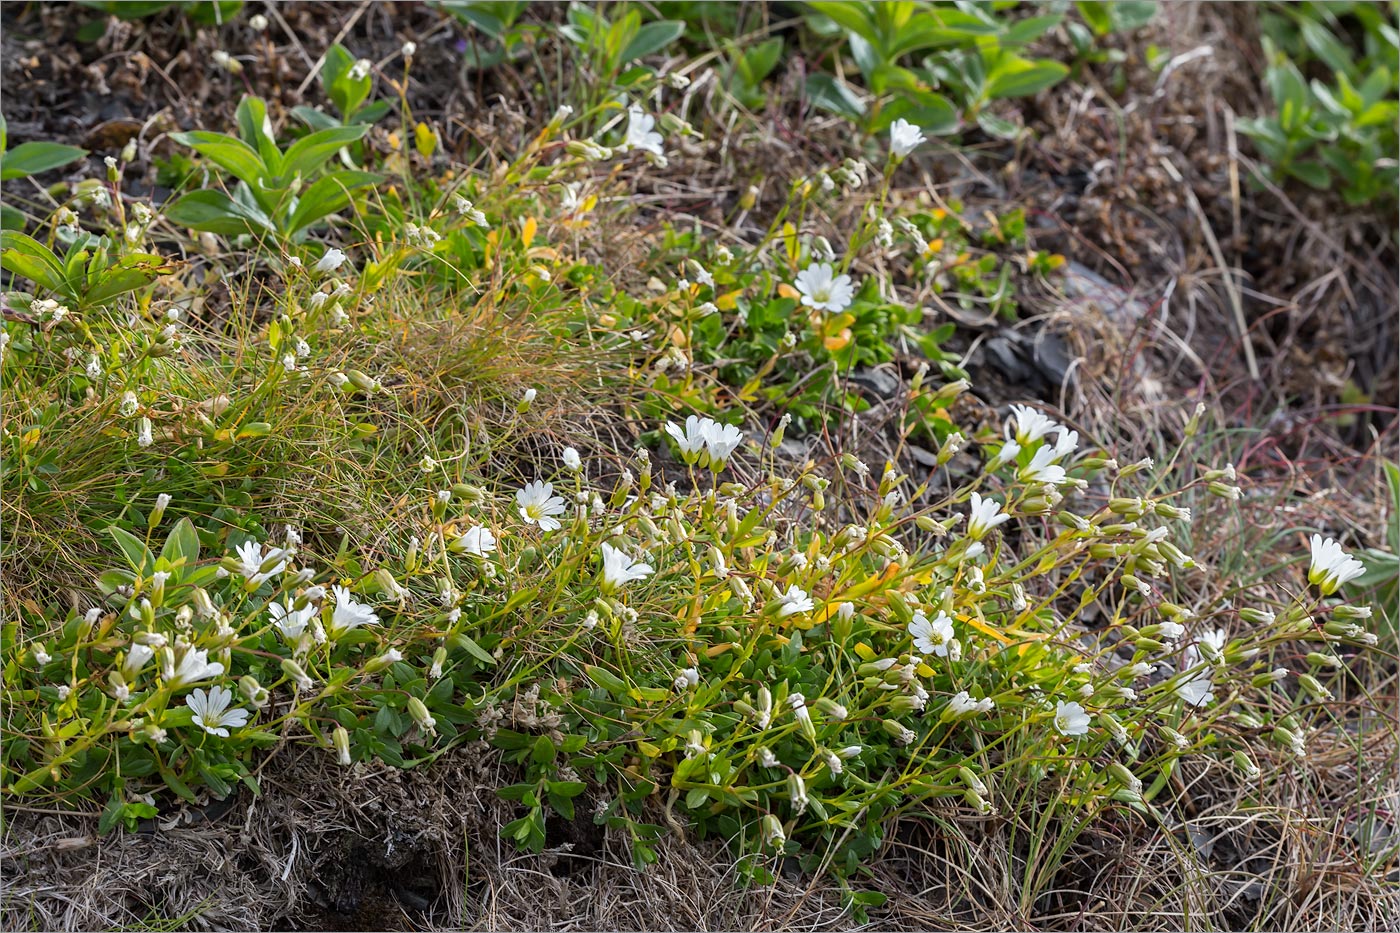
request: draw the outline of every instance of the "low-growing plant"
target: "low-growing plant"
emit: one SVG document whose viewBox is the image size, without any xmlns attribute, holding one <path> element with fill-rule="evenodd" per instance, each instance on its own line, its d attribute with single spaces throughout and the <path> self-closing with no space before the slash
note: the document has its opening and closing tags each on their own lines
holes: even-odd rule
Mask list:
<svg viewBox="0 0 1400 933">
<path fill-rule="evenodd" d="M 86 156 L 87 150 L 68 145 L 42 141 L 27 141 L 12 148 L 8 148 L 8 127 L 4 118 L 0 115 L 0 183 L 30 177 L 74 162 Z M 9 203 L 0 204 L 0 230 L 22 230 L 26 224 L 23 212 Z"/>
<path fill-rule="evenodd" d="M 197 230 L 226 235 L 269 236 L 291 242 L 301 242 L 313 226 L 351 204 L 359 191 L 377 183 L 382 176 L 357 169 L 326 170 L 327 163 L 348 145 L 361 139 L 369 128 L 368 123 L 320 129 L 292 143 L 284 153 L 276 143 L 263 100 L 246 96 L 237 109 L 240 138 L 202 130 L 174 133 L 172 137 L 230 173 L 238 181 L 232 196 L 214 189 L 191 190 L 164 211 L 169 221 Z"/>
<path fill-rule="evenodd" d="M 1362 3 L 1322 3 L 1277 4 L 1260 17 L 1266 62 L 1264 79 L 1276 111 L 1239 121 L 1240 130 L 1252 139 L 1276 177 L 1293 177 L 1320 191 L 1337 187 L 1347 203 L 1357 205 L 1383 201 L 1393 212 L 1400 178 L 1400 140 L 1396 128 L 1400 113 L 1400 33 L 1382 6 Z M 1353 25 L 1360 36 L 1359 45 L 1350 39 Z M 1316 71 L 1323 76 L 1308 79 L 1307 73 Z"/>
</svg>

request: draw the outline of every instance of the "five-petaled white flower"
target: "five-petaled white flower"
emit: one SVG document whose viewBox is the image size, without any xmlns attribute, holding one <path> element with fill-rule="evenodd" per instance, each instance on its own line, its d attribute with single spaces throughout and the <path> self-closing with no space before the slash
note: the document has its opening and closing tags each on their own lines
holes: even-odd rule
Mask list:
<svg viewBox="0 0 1400 933">
<path fill-rule="evenodd" d="M 267 605 L 275 626 L 287 642 L 294 642 L 299 639 L 316 613 L 316 607 L 309 602 L 306 606 L 299 610 L 292 606 L 285 606 L 279 602 L 273 601 Z"/>
<path fill-rule="evenodd" d="M 987 532 L 1010 519 L 1010 514 L 1001 512 L 999 503 L 992 498 L 983 499 L 979 493 L 972 492 L 967 534 L 975 541 L 980 540 Z"/>
<path fill-rule="evenodd" d="M 318 273 L 328 274 L 337 270 L 347 259 L 346 253 L 337 248 L 331 248 L 315 263 L 314 268 Z"/>
<path fill-rule="evenodd" d="M 601 546 L 603 561 L 601 589 L 609 596 L 628 583 L 644 579 L 653 573 L 653 569 L 649 564 L 635 560 L 624 551 L 603 542 Z"/>
<path fill-rule="evenodd" d="M 779 618 L 783 618 L 793 614 L 809 612 L 814 609 L 814 603 L 809 594 L 794 583 L 775 601 L 776 611 Z"/>
<path fill-rule="evenodd" d="M 562 497 L 554 496 L 552 484 L 536 480 L 516 492 L 517 511 L 526 522 L 538 525 L 542 531 L 554 531 L 562 526 L 555 516 L 565 513 L 566 505 Z"/>
<path fill-rule="evenodd" d="M 378 624 L 380 620 L 374 610 L 368 605 L 358 602 L 347 588 L 336 585 L 333 589 L 335 601 L 330 628 L 331 637 L 335 637 L 363 625 Z"/>
<path fill-rule="evenodd" d="M 1064 468 L 1053 462 L 1055 458 L 1055 451 L 1053 447 L 1044 446 L 1037 449 L 1030 462 L 1018 471 L 1017 478 L 1023 482 L 1029 483 L 1034 482 L 1056 485 L 1064 483 L 1066 479 L 1066 472 Z"/>
<path fill-rule="evenodd" d="M 1008 436 L 1013 437 L 1022 447 L 1046 436 L 1049 432 L 1059 427 L 1058 423 L 1030 407 L 1021 405 L 1011 405 L 1012 417 L 1006 426 Z"/>
<path fill-rule="evenodd" d="M 916 611 L 907 629 L 919 651 L 925 654 L 933 654 L 945 658 L 948 654 L 948 645 L 954 636 L 952 620 L 947 614 L 941 611 L 931 620 L 921 611 Z"/>
<path fill-rule="evenodd" d="M 1054 723 L 1057 730 L 1067 736 L 1077 736 L 1087 734 L 1090 724 L 1090 718 L 1085 710 L 1078 702 L 1070 701 L 1057 701 Z"/>
<path fill-rule="evenodd" d="M 854 294 L 851 277 L 846 274 L 837 276 L 831 263 L 812 263 L 797 275 L 794 285 L 802 296 L 801 303 L 814 309 L 838 313 L 844 311 L 851 304 Z"/>
<path fill-rule="evenodd" d="M 692 415 L 687 417 L 684 428 L 669 421 L 665 426 L 665 431 L 676 441 L 682 457 L 689 464 L 695 464 L 706 447 L 708 439 L 707 427 L 710 419 Z"/>
<path fill-rule="evenodd" d="M 451 546 L 452 550 L 480 558 L 496 550 L 496 540 L 491 531 L 483 526 L 474 526 L 454 540 Z"/>
<path fill-rule="evenodd" d="M 710 420 L 704 429 L 706 447 L 709 455 L 711 469 L 717 472 L 723 469 L 731 455 L 743 440 L 744 435 L 736 426 L 723 424 Z"/>
<path fill-rule="evenodd" d="M 168 687 L 175 688 L 222 675 L 224 671 L 223 663 L 216 662 L 208 662 L 208 651 L 192 648 L 187 648 L 176 663 L 167 665 L 162 673 Z"/>
<path fill-rule="evenodd" d="M 989 698 L 975 699 L 966 691 L 960 691 L 951 698 L 948 705 L 948 711 L 951 716 L 958 716 L 975 712 L 989 712 L 995 707 L 994 701 Z"/>
<path fill-rule="evenodd" d="M 904 158 L 926 140 L 920 128 L 902 118 L 898 118 L 890 128 L 890 144 L 892 153 L 898 158 Z"/>
<path fill-rule="evenodd" d="M 1364 573 L 1365 568 L 1361 561 L 1349 555 L 1335 539 L 1329 537 L 1325 539 L 1320 534 L 1313 534 L 1310 540 L 1311 560 L 1308 578 L 1310 583 L 1317 586 L 1323 595 L 1332 595 L 1344 584 Z"/>
<path fill-rule="evenodd" d="M 240 707 L 228 708 L 234 694 L 228 689 L 215 684 L 208 692 L 198 688 L 185 698 L 185 703 L 193 712 L 193 722 L 210 734 L 225 737 L 230 735 L 228 727 L 239 728 L 248 723 L 249 711 Z"/>
<path fill-rule="evenodd" d="M 628 107 L 628 122 L 626 130 L 625 145 L 628 149 L 645 151 L 659 157 L 664 157 L 663 144 L 664 140 L 660 133 L 655 131 L 655 117 L 645 113 L 639 105 L 633 104 Z"/>
<path fill-rule="evenodd" d="M 566 447 L 562 453 L 561 458 L 562 462 L 566 469 L 572 472 L 578 472 L 582 467 L 581 457 L 578 451 L 572 447 Z"/>
</svg>

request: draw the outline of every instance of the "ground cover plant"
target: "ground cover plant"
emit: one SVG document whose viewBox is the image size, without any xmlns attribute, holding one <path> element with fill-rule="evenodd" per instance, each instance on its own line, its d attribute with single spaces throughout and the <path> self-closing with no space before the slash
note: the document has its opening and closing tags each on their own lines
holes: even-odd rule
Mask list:
<svg viewBox="0 0 1400 933">
<path fill-rule="evenodd" d="M 532 878 L 567 902 L 563 879 L 612 866 L 651 879 L 690 859 L 716 869 L 717 915 L 569 914 L 577 925 L 1008 926 L 1151 928 L 1382 927 L 1396 920 L 1396 581 L 1400 507 L 1393 407 L 1356 404 L 1356 377 L 1312 409 L 1283 389 L 1221 379 L 1161 312 L 1076 304 L 1090 278 L 1080 240 L 1058 237 L 1041 201 L 990 196 L 981 150 L 1038 147 L 1033 101 L 1135 66 L 1160 83 L 1188 63 L 1143 42 L 1157 5 L 812 4 L 763 6 L 438 3 L 410 13 L 364 8 L 407 33 L 372 52 L 336 7 L 166 3 L 97 10 L 67 36 L 79 49 L 165 28 L 206 49 L 219 104 L 194 122 L 138 126 L 115 145 L 80 139 L 3 141 L 3 627 L 5 860 L 22 878 L 1 906 L 7 927 L 535 927 L 555 913 L 498 916 L 481 905 L 475 853 L 495 851 L 495 879 Z M 1239 125 L 1263 160 L 1249 190 L 1283 198 L 1289 177 L 1368 204 L 1395 163 L 1372 86 L 1337 56 L 1350 33 L 1311 5 L 1260 16 L 1266 87 L 1279 111 Z M 442 114 L 435 68 L 529 100 L 497 126 Z M 83 859 L 128 859 L 152 841 L 152 867 L 194 850 L 226 888 L 126 865 L 121 888 Z M 1338 91 L 1314 78 L 1315 119 L 1297 117 L 1281 52 L 1332 66 Z M 1263 345 L 1278 312 L 1240 305 L 1202 329 Z M 337 21 L 295 79 L 272 36 Z M 1354 14 L 1375 76 L 1395 31 L 1370 8 Z M 1034 398 L 1017 385 L 1016 366 L 1047 371 L 1057 397 Z M 120 897 L 35 882 L 54 865 Z M 1179 379 L 1161 359 L 1179 344 L 1200 375 Z M 1371 231 L 1394 232 L 1385 202 Z M 1088 892 L 1128 892 L 1110 909 Z"/>
</svg>

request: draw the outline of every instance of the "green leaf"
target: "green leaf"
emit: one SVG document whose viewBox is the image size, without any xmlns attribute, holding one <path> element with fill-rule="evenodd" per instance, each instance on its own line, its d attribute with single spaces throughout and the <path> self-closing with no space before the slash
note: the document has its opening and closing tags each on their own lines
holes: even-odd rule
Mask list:
<svg viewBox="0 0 1400 933">
<path fill-rule="evenodd" d="M 985 92 L 988 98 L 995 99 L 1030 96 L 1057 83 L 1069 74 L 1069 68 L 1061 63 L 1046 59 L 1031 61 L 1015 56 L 1007 56 L 988 75 Z"/>
<path fill-rule="evenodd" d="M 348 205 L 352 199 L 354 191 L 377 184 L 383 177 L 373 173 L 350 170 L 345 170 L 323 177 L 306 189 L 298 201 L 287 226 L 288 234 L 294 234 Z"/>
<path fill-rule="evenodd" d="M 497 662 L 495 658 L 475 641 L 464 634 L 457 634 L 451 638 L 452 643 L 461 648 L 478 660 L 489 666 L 494 666 Z"/>
<path fill-rule="evenodd" d="M 117 542 L 133 571 L 143 575 L 153 569 L 155 564 L 155 557 L 140 538 L 136 537 L 129 532 L 115 525 L 110 525 L 107 530 Z"/>
<path fill-rule="evenodd" d="M 251 187 L 256 187 L 262 181 L 269 178 L 270 174 L 259 153 L 242 140 L 223 134 L 204 131 L 192 131 L 171 134 L 171 138 L 181 144 L 188 146 L 246 183 Z"/>
<path fill-rule="evenodd" d="M 282 174 L 282 154 L 271 134 L 271 125 L 267 115 L 265 102 L 259 98 L 251 96 L 244 96 L 237 109 L 236 116 L 240 134 L 244 141 L 255 148 L 260 155 L 269 176 L 277 176 Z"/>
<path fill-rule="evenodd" d="M 188 193 L 166 210 L 166 216 L 171 222 L 197 230 L 232 236 L 248 233 L 272 232 L 275 228 L 272 222 L 264 213 L 253 206 L 241 204 L 221 192 L 212 190 L 201 190 Z"/>
<path fill-rule="evenodd" d="M 755 87 L 773 71 L 781 57 L 784 45 L 782 37 L 774 37 L 760 43 L 737 57 L 735 64 L 736 71 L 741 79 L 751 87 Z"/>
<path fill-rule="evenodd" d="M 810 75 L 806 83 L 806 93 L 813 105 L 853 120 L 859 120 L 865 113 L 865 105 L 846 84 L 838 80 L 835 76 L 824 73 Z"/>
<path fill-rule="evenodd" d="M 554 761 L 557 751 L 555 745 L 548 735 L 540 735 L 536 740 L 532 748 L 531 757 L 536 764 L 548 764 Z"/>
<path fill-rule="evenodd" d="M 66 279 L 63 265 L 55 254 L 46 246 L 25 234 L 7 230 L 0 233 L 0 267 L 16 275 L 30 279 L 43 287 L 53 291 L 64 291 Z"/>
<path fill-rule="evenodd" d="M 22 231 L 27 223 L 24 213 L 8 204 L 0 204 L 0 229 L 7 230 Z"/>
<path fill-rule="evenodd" d="M 170 532 L 162 549 L 160 556 L 173 566 L 181 562 L 188 568 L 198 561 L 199 545 L 198 535 L 193 525 L 188 518 L 181 518 Z"/>
<path fill-rule="evenodd" d="M 153 254 L 133 254 L 124 257 L 117 263 L 99 273 L 96 282 L 83 292 L 83 304 L 99 305 L 118 295 L 145 287 L 160 277 L 174 271 L 174 265 Z"/>
<path fill-rule="evenodd" d="M 362 138 L 371 127 L 367 124 L 357 124 L 353 126 L 339 127 L 317 131 L 297 141 L 285 153 L 281 172 L 284 182 L 290 184 L 293 177 L 299 175 L 305 180 L 309 180 L 326 162 L 345 146 Z"/>
<path fill-rule="evenodd" d="M 627 693 L 627 684 L 615 675 L 603 668 L 592 665 L 586 665 L 583 672 L 594 683 L 614 695 L 621 696 Z"/>
<path fill-rule="evenodd" d="M 0 181 L 33 175 L 68 164 L 86 156 L 89 151 L 77 147 L 47 142 L 26 142 L 0 155 Z"/>
<path fill-rule="evenodd" d="M 626 64 L 661 50 L 681 36 L 685 28 L 685 22 L 674 20 L 662 20 L 642 26 L 622 50 L 620 64 Z"/>
<path fill-rule="evenodd" d="M 1329 188 L 1331 183 L 1331 176 L 1326 166 L 1319 162 L 1311 161 L 1295 161 L 1288 166 L 1288 171 L 1293 175 L 1311 187 L 1320 190 L 1325 190 Z"/>
</svg>

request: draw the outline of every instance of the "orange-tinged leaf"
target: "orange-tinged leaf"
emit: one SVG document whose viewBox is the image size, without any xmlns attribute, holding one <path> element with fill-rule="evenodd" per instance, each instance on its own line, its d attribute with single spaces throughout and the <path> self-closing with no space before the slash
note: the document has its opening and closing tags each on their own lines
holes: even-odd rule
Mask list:
<svg viewBox="0 0 1400 933">
<path fill-rule="evenodd" d="M 945 241 L 941 238 L 936 238 L 929 242 L 925 252 L 925 257 L 935 255 L 943 250 Z"/>
<path fill-rule="evenodd" d="M 955 613 L 955 618 L 982 633 L 1004 644 L 1009 644 L 1010 640 L 1002 634 L 980 620 L 966 613 Z"/>
<path fill-rule="evenodd" d="M 790 284 L 784 282 L 778 285 L 777 290 L 779 296 L 785 298 L 800 299 L 800 292 Z"/>
<path fill-rule="evenodd" d="M 536 219 L 532 217 L 527 217 L 523 223 L 521 236 L 524 247 L 529 248 L 535 236 L 538 225 Z"/>
<path fill-rule="evenodd" d="M 845 328 L 838 335 L 825 337 L 823 342 L 827 350 L 831 352 L 835 352 L 840 350 L 847 346 L 850 342 L 853 334 L 849 328 Z"/>
<path fill-rule="evenodd" d="M 727 311 L 735 310 L 737 306 L 737 299 L 742 293 L 742 289 L 738 289 L 725 294 L 716 298 L 715 304 L 720 310 Z"/>
<path fill-rule="evenodd" d="M 876 652 L 866 643 L 861 642 L 856 644 L 854 649 L 856 653 L 862 660 L 867 662 L 875 660 L 878 656 Z"/>
</svg>

